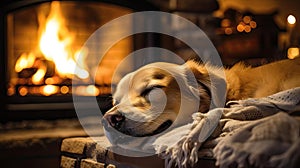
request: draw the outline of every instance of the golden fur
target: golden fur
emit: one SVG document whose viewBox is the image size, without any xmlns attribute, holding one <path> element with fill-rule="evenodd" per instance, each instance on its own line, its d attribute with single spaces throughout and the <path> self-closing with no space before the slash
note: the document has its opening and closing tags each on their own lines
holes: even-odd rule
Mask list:
<svg viewBox="0 0 300 168">
<path fill-rule="evenodd" d="M 283 60 L 271 63 L 261 66 L 253 68 L 242 63 L 238 63 L 229 69 L 225 69 L 225 79 L 227 86 L 227 94 L 226 96 L 227 100 L 237 100 L 249 98 L 256 98 L 263 97 L 285 90 L 300 86 L 300 58 L 292 60 Z M 188 61 L 186 64 L 191 68 L 197 79 L 203 80 L 203 78 L 208 78 L 204 80 L 209 80 L 209 77 L 208 71 L 215 73 L 219 73 L 218 68 L 207 66 L 202 65 L 197 63 L 193 61 Z"/>
<path fill-rule="evenodd" d="M 221 75 L 223 71 L 220 68 L 207 65 L 200 64 L 193 61 L 189 61 L 183 65 L 178 65 L 167 63 L 155 63 L 147 65 L 127 75 L 120 81 L 114 94 L 114 107 L 104 115 L 104 120 L 108 121 L 109 125 L 126 134 L 137 136 L 147 136 L 159 133 L 170 127 L 172 123 L 180 124 L 191 121 L 191 114 L 197 111 L 202 112 L 208 112 L 211 102 L 211 94 L 210 90 L 214 87 L 210 80 L 212 77 L 219 80 L 219 84 L 225 83 L 227 93 L 226 100 L 237 100 L 249 98 L 257 98 L 267 96 L 281 91 L 300 86 L 300 59 L 294 60 L 284 60 L 268 64 L 254 68 L 248 67 L 241 63 L 239 63 L 229 69 L 225 69 L 225 77 Z M 197 87 L 190 82 L 194 78 L 198 81 Z M 196 109 L 192 107 L 196 104 L 199 104 Z"/>
</svg>

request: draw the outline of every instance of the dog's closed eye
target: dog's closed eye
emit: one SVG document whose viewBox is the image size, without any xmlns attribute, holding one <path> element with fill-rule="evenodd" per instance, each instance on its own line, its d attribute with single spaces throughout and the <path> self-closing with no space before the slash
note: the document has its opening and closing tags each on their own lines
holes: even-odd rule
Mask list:
<svg viewBox="0 0 300 168">
<path fill-rule="evenodd" d="M 146 88 L 141 92 L 140 96 L 145 97 L 146 96 L 154 89 L 160 88 L 160 89 L 165 87 L 166 86 L 158 85 L 152 85 L 154 86 L 150 86 Z"/>
</svg>

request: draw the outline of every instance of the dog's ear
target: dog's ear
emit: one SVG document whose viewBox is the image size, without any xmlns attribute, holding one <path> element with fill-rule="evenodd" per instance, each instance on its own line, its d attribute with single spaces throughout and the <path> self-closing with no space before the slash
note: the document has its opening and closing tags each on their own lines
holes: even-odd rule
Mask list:
<svg viewBox="0 0 300 168">
<path fill-rule="evenodd" d="M 186 67 L 192 72 L 192 78 L 193 77 L 199 82 L 200 82 L 206 86 L 206 87 L 210 88 L 210 80 L 208 70 L 206 69 L 204 64 L 201 64 L 191 60 L 185 63 Z M 189 77 L 187 78 L 191 77 L 190 75 L 186 75 Z"/>
<path fill-rule="evenodd" d="M 189 78 L 195 78 L 200 85 L 203 85 L 198 87 L 200 95 L 200 99 L 204 100 L 209 96 L 212 101 L 212 105 L 215 107 L 223 107 L 225 102 L 226 92 L 226 88 L 225 75 L 223 69 L 206 64 L 196 63 L 198 62 L 192 61 L 187 61 L 184 65 L 188 68 L 189 68 L 191 73 L 193 74 L 187 75 L 189 81 Z M 205 90 L 206 94 L 203 94 Z M 210 95 L 207 94 L 208 91 Z M 204 86 L 205 88 L 202 87 Z"/>
<path fill-rule="evenodd" d="M 196 93 L 198 98 L 200 98 L 199 107 L 198 111 L 203 113 L 208 111 L 210 106 L 211 100 L 211 94 L 210 96 L 211 91 L 211 87 L 209 75 L 207 69 L 206 69 L 204 64 L 200 64 L 194 61 L 189 61 L 184 64 L 184 65 L 186 69 L 185 72 L 190 90 L 193 90 L 193 93 Z"/>
</svg>

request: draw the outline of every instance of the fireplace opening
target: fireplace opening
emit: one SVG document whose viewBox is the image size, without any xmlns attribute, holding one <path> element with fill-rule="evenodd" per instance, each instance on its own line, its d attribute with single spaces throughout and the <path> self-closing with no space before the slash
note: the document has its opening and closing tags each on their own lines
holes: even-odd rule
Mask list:
<svg viewBox="0 0 300 168">
<path fill-rule="evenodd" d="M 111 91 L 112 78 L 118 65 L 125 57 L 138 48 L 142 48 L 154 43 L 151 38 L 147 40 L 144 35 L 133 35 L 123 39 L 118 42 L 107 51 L 98 67 L 90 67 L 89 62 L 95 61 L 88 57 L 89 50 L 83 46 L 88 38 L 100 27 L 111 20 L 130 13 L 141 10 L 155 10 L 155 8 L 149 4 L 134 3 L 131 1 L 86 1 L 42 1 L 38 3 L 27 2 L 23 4 L 11 2 L 4 8 L 6 12 L 1 13 L 1 27 L 3 42 L 2 46 L 4 58 L 1 61 L 3 65 L 1 70 L 1 74 L 4 78 L 1 84 L 4 91 L 1 92 L 2 106 L 1 112 L 2 120 L 11 120 L 38 118 L 51 118 L 75 116 L 72 101 L 72 95 L 87 97 L 96 96 L 99 101 L 100 110 L 105 111 L 110 107 L 111 101 L 110 97 Z M 103 44 L 109 41 L 111 36 L 116 36 L 123 27 L 115 27 L 104 36 L 106 37 L 96 41 L 99 47 Z M 124 69 L 123 73 L 130 72 L 134 66 L 134 59 Z"/>
</svg>

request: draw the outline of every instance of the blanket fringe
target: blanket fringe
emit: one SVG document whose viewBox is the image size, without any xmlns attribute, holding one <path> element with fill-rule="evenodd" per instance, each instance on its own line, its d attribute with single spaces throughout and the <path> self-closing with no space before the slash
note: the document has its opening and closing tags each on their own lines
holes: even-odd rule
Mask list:
<svg viewBox="0 0 300 168">
<path fill-rule="evenodd" d="M 185 136 L 179 141 L 177 146 L 172 148 L 168 148 L 165 152 L 161 153 L 160 156 L 161 157 L 164 159 L 165 159 L 165 166 L 166 168 L 170 168 L 175 165 L 176 166 L 179 168 L 186 168 L 188 165 L 193 166 L 194 164 L 198 162 L 198 152 L 202 144 L 202 143 L 197 142 L 193 141 L 193 143 L 190 138 L 187 137 L 189 136 Z"/>
<path fill-rule="evenodd" d="M 214 134 L 214 137 L 224 137 L 218 140 L 217 146 L 221 146 L 225 137 L 229 137 L 236 133 L 235 131 L 239 130 L 242 126 L 246 126 L 249 122 L 259 121 L 257 120 L 282 112 L 289 114 L 293 113 L 296 110 L 300 111 L 300 87 L 288 90 L 263 98 L 255 98 L 236 101 L 232 101 L 227 104 L 229 108 L 215 108 L 204 114 L 196 111 L 193 115 L 193 123 L 191 123 L 191 127 L 188 133 L 182 135 L 180 140 L 176 139 L 177 142 L 169 146 L 166 144 L 158 144 L 158 153 L 164 153 L 165 165 L 166 168 L 170 168 L 174 166 L 181 168 L 185 168 L 193 165 L 198 162 L 198 152 L 202 145 L 208 138 Z M 224 167 L 224 162 L 227 158 L 218 159 L 216 156 L 221 155 L 215 147 L 214 152 L 218 164 Z M 288 129 L 284 133 L 286 136 L 286 132 L 291 131 Z M 238 157 L 239 161 L 244 157 Z M 256 129 L 261 129 L 261 126 Z M 261 132 L 256 134 L 261 135 Z M 260 142 L 262 145 L 264 141 Z M 243 164 L 239 165 L 243 167 Z"/>
</svg>

